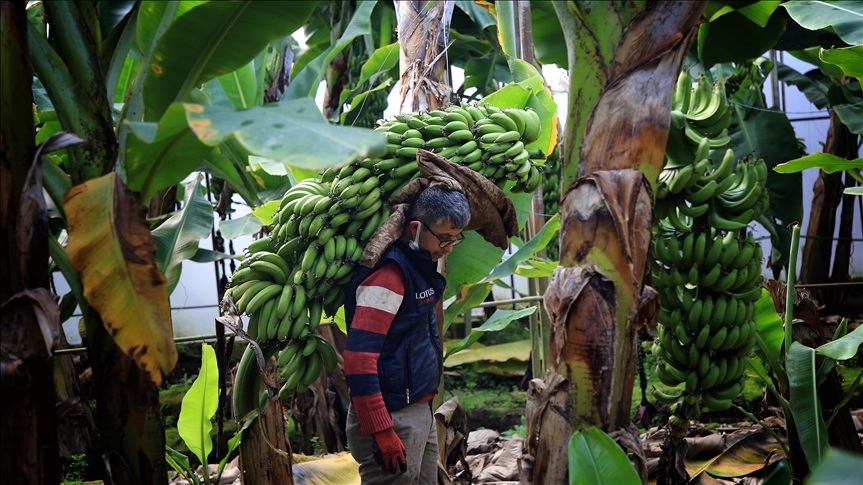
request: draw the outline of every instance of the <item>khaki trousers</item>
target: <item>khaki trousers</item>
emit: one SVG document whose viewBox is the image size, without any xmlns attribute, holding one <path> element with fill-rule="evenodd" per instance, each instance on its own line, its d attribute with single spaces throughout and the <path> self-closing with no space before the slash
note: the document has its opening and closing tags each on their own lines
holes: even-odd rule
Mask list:
<svg viewBox="0 0 863 485">
<path fill-rule="evenodd" d="M 373 454 L 374 435 L 362 435 L 356 412 L 351 403 L 347 419 L 346 434 L 351 453 L 360 466 L 359 470 L 362 485 L 437 485 L 437 476 L 438 446 L 435 421 L 431 409 L 431 402 L 424 402 L 410 405 L 400 410 L 391 413 L 394 429 L 406 448 L 407 472 L 391 474 L 375 461 Z"/>
</svg>

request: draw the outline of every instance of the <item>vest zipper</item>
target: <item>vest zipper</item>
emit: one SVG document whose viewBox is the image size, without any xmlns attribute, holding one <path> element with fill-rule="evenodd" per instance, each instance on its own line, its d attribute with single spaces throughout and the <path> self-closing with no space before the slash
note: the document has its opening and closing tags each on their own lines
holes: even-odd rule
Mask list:
<svg viewBox="0 0 863 485">
<path fill-rule="evenodd" d="M 407 404 L 410 404 L 410 387 L 412 383 L 411 374 L 412 376 L 411 361 L 411 349 L 410 340 L 408 342 L 406 356 L 407 365 L 406 368 L 406 377 L 405 381 L 406 393 L 406 400 Z M 407 337 L 409 339 L 412 337 Z"/>
</svg>

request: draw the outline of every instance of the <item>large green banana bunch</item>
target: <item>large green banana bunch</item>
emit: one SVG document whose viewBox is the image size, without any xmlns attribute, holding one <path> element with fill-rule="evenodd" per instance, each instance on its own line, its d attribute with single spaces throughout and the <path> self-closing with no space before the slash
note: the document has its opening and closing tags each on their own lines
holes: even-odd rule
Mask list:
<svg viewBox="0 0 863 485">
<path fill-rule="evenodd" d="M 671 393 L 658 390 L 653 393 L 659 401 L 675 405 L 675 415 L 680 421 L 700 399 L 710 410 L 725 410 L 742 390 L 745 360 L 756 340 L 755 301 L 760 297 L 762 284 L 761 267 L 762 249 L 745 227 L 766 209 L 768 201 L 765 187 L 767 170 L 763 160 L 746 159 L 737 161 L 731 149 L 726 150 L 721 161 L 712 168 L 708 157 L 711 148 L 720 148 L 727 144 L 727 105 L 721 88 L 709 90 L 699 81 L 692 90 L 690 76 L 684 70 L 674 94 L 671 132 L 666 150 L 667 163 L 660 176 L 655 207 L 657 220 L 653 240 L 653 283 L 659 294 L 662 309 L 659 316 L 659 339 L 652 349 L 657 361 L 657 377 L 667 386 L 684 386 Z M 689 137 L 687 130 L 698 134 Z"/>
<path fill-rule="evenodd" d="M 328 168 L 317 178 L 303 180 L 289 189 L 283 197 L 270 228 L 270 236 L 251 243 L 246 257 L 232 276 L 226 295 L 232 297 L 238 311 L 250 315 L 247 333 L 264 347 L 275 345 L 282 350 L 278 357 L 279 371 L 285 381 L 280 393 L 283 398 L 306 389 L 319 375 L 324 363 L 333 368 L 337 356 L 328 343 L 315 335 L 323 314 L 334 315 L 344 301 L 344 286 L 350 281 L 365 244 L 390 214 L 389 199 L 419 174 L 416 152 L 422 148 L 478 171 L 502 187 L 509 180 L 514 180 L 512 191 L 534 191 L 541 183 L 544 153 L 524 148 L 539 137 L 540 120 L 532 111 L 463 105 L 425 114 L 400 115 L 375 129 L 387 135 L 387 158 L 371 158 L 358 161 L 337 171 Z"/>
<path fill-rule="evenodd" d="M 560 164 L 558 152 L 559 151 L 556 147 L 546 162 L 545 175 L 542 182 L 542 191 L 544 211 L 547 218 L 560 211 Z M 559 241 L 559 237 L 556 233 L 546 246 L 547 255 L 550 260 L 558 260 Z"/>
<path fill-rule="evenodd" d="M 692 89 L 693 79 L 685 68 L 679 76 L 672 100 L 671 125 L 666 150 L 666 167 L 673 168 L 686 166 L 698 161 L 695 150 L 704 138 L 708 139 L 709 148 L 714 149 L 726 146 L 731 141 L 727 130 L 731 121 L 731 111 L 726 98 L 724 85 L 719 82 L 708 88 L 703 79 L 698 79 Z"/>
</svg>

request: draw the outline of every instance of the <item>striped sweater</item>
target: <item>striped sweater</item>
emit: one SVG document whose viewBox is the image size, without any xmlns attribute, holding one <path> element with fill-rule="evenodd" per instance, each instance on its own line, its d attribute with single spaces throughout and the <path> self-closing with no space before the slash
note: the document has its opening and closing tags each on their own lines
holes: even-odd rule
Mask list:
<svg viewBox="0 0 863 485">
<path fill-rule="evenodd" d="M 394 263 L 387 263 L 362 281 L 356 292 L 357 305 L 348 334 L 344 356 L 345 373 L 353 404 L 357 412 L 362 434 L 372 434 L 392 427 L 392 421 L 383 399 L 378 372 L 378 362 L 385 339 L 395 316 L 403 302 L 405 283 L 401 269 Z M 433 392 L 415 402 L 424 402 L 433 398 Z"/>
</svg>

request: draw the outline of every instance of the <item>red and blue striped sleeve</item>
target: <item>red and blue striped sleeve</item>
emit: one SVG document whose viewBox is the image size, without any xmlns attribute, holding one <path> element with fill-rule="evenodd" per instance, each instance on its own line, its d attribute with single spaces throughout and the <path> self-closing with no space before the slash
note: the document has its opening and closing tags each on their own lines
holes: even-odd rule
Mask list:
<svg viewBox="0 0 863 485">
<path fill-rule="evenodd" d="M 404 297 L 404 277 L 400 268 L 394 263 L 388 263 L 367 277 L 357 289 L 356 296 L 357 305 L 347 338 L 344 360 L 346 378 L 353 404 L 358 416 L 362 434 L 371 434 L 392 427 L 392 422 L 382 397 L 377 366 L 386 336 L 393 320 L 400 307 Z"/>
</svg>

